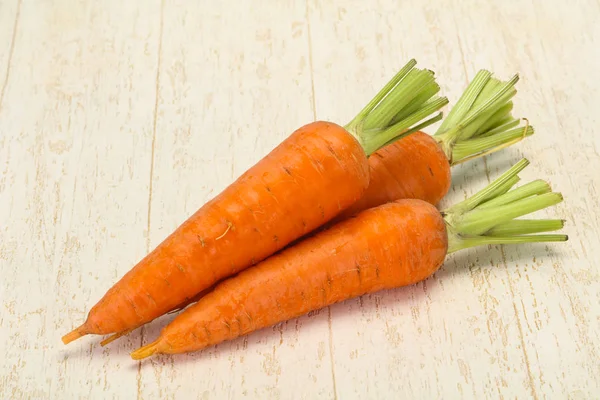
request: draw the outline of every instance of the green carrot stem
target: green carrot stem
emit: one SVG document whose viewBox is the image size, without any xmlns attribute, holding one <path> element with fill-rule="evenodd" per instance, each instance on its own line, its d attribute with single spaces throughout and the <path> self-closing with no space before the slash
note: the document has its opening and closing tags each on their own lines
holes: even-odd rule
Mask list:
<svg viewBox="0 0 600 400">
<path fill-rule="evenodd" d="M 563 242 L 568 240 L 568 236 L 563 234 L 551 234 L 547 235 L 536 235 L 502 236 L 481 236 L 469 237 L 449 236 L 449 242 L 448 253 L 451 253 L 468 248 L 484 245 L 494 245 L 515 244 L 553 242 Z"/>
<path fill-rule="evenodd" d="M 534 131 L 533 126 L 528 126 L 524 128 L 518 128 L 496 134 L 479 137 L 456 143 L 452 150 L 452 159 L 454 164 L 459 163 L 466 159 L 472 159 L 473 157 L 483 153 L 489 154 L 490 150 L 496 151 L 507 146 L 507 144 L 513 144 L 529 136 L 533 135 Z"/>
<path fill-rule="evenodd" d="M 438 134 L 441 132 L 446 132 L 451 127 L 457 126 L 465 117 L 468 112 L 490 78 L 492 74 L 486 70 L 480 70 L 469 84 L 455 105 L 450 111 L 438 129 Z"/>
<path fill-rule="evenodd" d="M 384 145 L 415 131 L 413 125 L 422 122 L 418 125 L 423 128 L 437 121 L 437 117 L 421 122 L 444 106 L 449 101 L 444 97 L 440 98 L 435 96 L 441 89 L 436 82 L 432 71 L 414 68 L 416 61 L 411 59 L 384 87 L 345 128 L 359 141 L 368 156 Z"/>
<path fill-rule="evenodd" d="M 450 143 L 454 142 L 460 138 L 465 138 L 464 133 L 469 125 L 475 121 L 477 121 L 475 128 L 479 127 L 511 98 L 516 92 L 513 87 L 519 79 L 516 74 L 511 80 L 500 85 L 495 84 L 498 81 L 491 79 L 487 81 L 494 86 L 495 91 L 489 90 L 485 91 L 485 85 L 481 91 L 478 98 L 473 104 L 471 109 L 465 114 L 463 119 L 458 123 L 450 128 L 446 132 L 439 129 L 434 136 L 444 137 L 446 141 Z M 482 117 L 487 115 L 487 119 Z"/>
<path fill-rule="evenodd" d="M 543 209 L 561 202 L 564 199 L 560 193 L 546 193 L 544 194 L 523 199 L 507 204 L 480 210 L 477 208 L 463 215 L 454 223 L 457 230 L 464 234 L 477 235 L 483 234 L 491 229 L 498 224 L 507 222 L 515 218 Z"/>
<path fill-rule="evenodd" d="M 506 131 L 515 127 L 519 125 L 520 120 L 513 118 L 510 114 L 498 122 L 497 128 L 490 129 L 486 131 L 482 130 L 484 132 L 477 135 L 477 138 L 487 137 Z"/>
<path fill-rule="evenodd" d="M 480 93 L 474 101 L 472 106 L 467 115 L 480 107 L 485 104 L 488 100 L 499 88 L 502 83 L 500 80 L 492 76 L 491 75 L 488 81 L 487 81 L 485 86 L 482 88 Z"/>
<path fill-rule="evenodd" d="M 359 113 L 348 125 L 348 126 L 357 124 L 365 118 L 397 85 L 413 68 L 417 63 L 415 59 L 411 59 L 376 95 Z"/>
<path fill-rule="evenodd" d="M 554 231 L 562 229 L 564 226 L 565 221 L 558 219 L 551 219 L 533 220 L 526 219 L 522 220 L 513 220 L 496 226 L 486 233 L 486 236 L 510 236 L 546 232 Z"/>
<path fill-rule="evenodd" d="M 519 121 L 512 116 L 513 103 L 511 99 L 517 92 L 514 86 L 519 80 L 518 74 L 505 82 L 492 77 L 490 71 L 480 70 L 450 112 L 437 131 L 434 136 L 452 165 L 454 165 L 498 151 L 513 144 L 534 133 L 533 128 L 528 125 L 524 128 L 517 128 Z"/>
<path fill-rule="evenodd" d="M 433 74 L 423 70 L 413 69 L 406 76 L 402 81 L 403 85 L 397 85 L 388 95 L 385 100 L 399 107 L 377 107 L 370 112 L 365 118 L 363 128 L 367 130 L 383 126 L 387 126 L 396 114 L 418 96 L 420 90 L 426 87 L 429 83 L 433 82 Z"/>
<path fill-rule="evenodd" d="M 551 192 L 550 184 L 542 180 L 535 180 L 508 193 L 501 195 L 479 205 L 478 210 L 487 209 L 511 203 L 534 195 L 538 195 Z"/>
<path fill-rule="evenodd" d="M 454 142 L 458 143 L 458 142 L 470 139 L 482 130 L 483 125 L 490 125 L 495 128 L 497 122 L 487 123 L 491 120 L 499 120 L 496 115 L 499 111 L 503 112 L 501 105 L 507 102 L 516 94 L 516 90 L 513 88 L 488 106 L 488 108 L 482 109 L 478 115 L 469 123 L 459 129 L 455 132 L 456 136 L 454 136 Z"/>
<path fill-rule="evenodd" d="M 490 116 L 476 131 L 474 136 L 481 136 L 485 131 L 488 135 L 489 131 L 498 126 L 502 124 L 508 118 L 514 120 L 510 115 L 514 105 L 512 101 L 501 107 Z"/>
<path fill-rule="evenodd" d="M 493 192 L 489 193 L 488 197 L 482 201 L 482 206 L 487 203 L 485 202 L 489 199 L 494 199 L 501 196 L 507 192 L 515 185 L 520 181 L 520 177 L 518 176 L 514 176 L 508 180 L 501 185 L 496 188 Z"/>
<path fill-rule="evenodd" d="M 429 85 L 413 99 L 412 103 L 407 106 L 398 112 L 389 123 L 390 127 L 391 126 L 409 117 L 413 113 L 417 111 L 420 107 L 428 101 L 432 101 L 438 98 L 434 97 L 439 91 L 439 87 L 436 85 Z"/>
<path fill-rule="evenodd" d="M 514 75 L 509 81 L 505 82 L 500 85 L 496 85 L 495 90 L 490 90 L 490 96 L 486 93 L 481 97 L 485 99 L 479 106 L 476 101 L 474 110 L 470 111 L 462 122 L 462 124 L 467 125 L 477 119 L 484 113 L 489 112 L 492 110 L 496 110 L 506 103 L 511 98 L 517 93 L 513 86 L 518 82 L 519 78 L 518 75 Z"/>
<path fill-rule="evenodd" d="M 490 199 L 491 199 L 491 195 L 498 191 L 498 189 L 506 185 L 509 181 L 514 180 L 514 177 L 526 167 L 530 162 L 526 159 L 522 159 L 514 165 L 507 171 L 486 187 L 467 199 L 454 205 L 445 212 L 447 214 L 460 214 L 471 210 L 481 203 Z"/>
<path fill-rule="evenodd" d="M 516 220 L 514 219 L 559 203 L 563 200 L 562 194 L 550 192 L 550 185 L 542 180 L 536 180 L 518 188 L 512 189 L 518 180 L 517 174 L 528 165 L 528 161 L 524 158 L 486 187 L 471 197 L 457 204 L 442 212 L 447 228 L 450 252 L 485 244 L 506 244 L 536 242 L 563 241 L 568 239 L 566 235 L 528 235 L 534 233 L 547 232 L 561 229 L 564 225 L 564 221 L 548 219 L 538 220 Z"/>
<path fill-rule="evenodd" d="M 418 110 L 412 113 L 418 112 L 419 108 L 414 106 L 417 104 L 425 105 L 428 99 L 423 96 L 418 96 L 422 93 L 428 93 L 430 98 L 439 91 L 439 87 L 435 81 L 433 72 L 425 70 L 419 70 L 415 69 L 390 94 L 388 98 L 384 99 L 384 104 L 390 104 L 390 107 L 382 106 L 376 107 L 365 119 L 363 128 L 367 130 L 390 125 L 395 116 L 402 112 L 405 107 Z M 409 118 L 409 114 L 404 118 Z"/>
<path fill-rule="evenodd" d="M 409 128 L 424 118 L 425 118 L 445 105 L 449 101 L 445 98 L 438 98 L 430 102 L 427 102 L 421 109 L 408 116 L 406 119 L 402 120 L 380 132 L 371 132 L 367 131 L 363 138 L 363 144 L 366 154 L 371 154 L 380 148 L 387 144 L 404 137 L 417 130 Z M 419 125 L 420 130 L 425 125 L 430 125 L 439 119 L 437 116 Z"/>
</svg>

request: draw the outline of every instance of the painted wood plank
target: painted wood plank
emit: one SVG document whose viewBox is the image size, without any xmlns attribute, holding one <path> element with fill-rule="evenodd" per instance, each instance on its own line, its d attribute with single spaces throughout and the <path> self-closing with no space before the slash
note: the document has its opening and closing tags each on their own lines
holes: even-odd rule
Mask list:
<svg viewBox="0 0 600 400">
<path fill-rule="evenodd" d="M 145 253 L 151 140 L 157 48 L 158 6 L 154 3 L 126 3 L 114 1 L 98 3 L 57 1 L 53 2 L 22 2 L 8 79 L 0 116 L 2 174 L 0 180 L 0 255 L 2 266 L 2 305 L 0 335 L 1 372 L 0 398 L 133 398 L 137 393 L 136 368 L 126 359 L 131 343 L 124 341 L 114 348 L 101 349 L 96 339 L 82 339 L 66 349 L 59 338 L 75 324 L 83 322 L 85 314 L 111 284 Z"/>
<path fill-rule="evenodd" d="M 2 104 L 10 71 L 10 67 L 19 21 L 21 1 L 17 0 L 7 0 L 0 3 L 0 111 Z"/>
</svg>

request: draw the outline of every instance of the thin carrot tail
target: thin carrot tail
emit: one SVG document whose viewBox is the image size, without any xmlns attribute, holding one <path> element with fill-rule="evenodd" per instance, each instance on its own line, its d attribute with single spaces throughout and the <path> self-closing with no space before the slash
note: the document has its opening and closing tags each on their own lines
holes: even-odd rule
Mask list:
<svg viewBox="0 0 600 400">
<path fill-rule="evenodd" d="M 159 349 L 158 349 L 160 341 L 160 339 L 138 349 L 131 353 L 131 355 L 132 359 L 136 360 L 140 360 L 151 356 L 155 354 Z"/>
<path fill-rule="evenodd" d="M 88 334 L 88 333 L 85 329 L 85 323 L 62 337 L 62 340 L 65 345 L 79 338 Z"/>
<path fill-rule="evenodd" d="M 100 342 L 100 346 L 105 346 L 110 343 L 119 338 L 130 333 L 131 332 L 137 328 L 130 328 L 112 335 Z"/>
</svg>

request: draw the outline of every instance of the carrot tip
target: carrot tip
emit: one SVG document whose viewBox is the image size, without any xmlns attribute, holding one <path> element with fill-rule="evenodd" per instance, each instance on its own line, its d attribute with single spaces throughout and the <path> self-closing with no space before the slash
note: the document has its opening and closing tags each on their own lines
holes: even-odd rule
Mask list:
<svg viewBox="0 0 600 400">
<path fill-rule="evenodd" d="M 158 340 L 156 341 L 151 343 L 138 349 L 131 353 L 131 358 L 135 360 L 140 360 L 149 357 L 153 355 L 158 351 L 158 346 L 159 342 Z"/>
<path fill-rule="evenodd" d="M 62 341 L 65 345 L 87 334 L 88 333 L 84 331 L 84 325 L 82 325 L 62 337 Z"/>
</svg>

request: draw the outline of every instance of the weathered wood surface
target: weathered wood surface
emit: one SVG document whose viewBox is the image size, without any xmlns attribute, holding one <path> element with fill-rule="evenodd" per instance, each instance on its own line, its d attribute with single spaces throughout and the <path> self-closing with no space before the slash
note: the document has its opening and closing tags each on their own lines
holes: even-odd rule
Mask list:
<svg viewBox="0 0 600 400">
<path fill-rule="evenodd" d="M 220 399 L 480 398 L 591 399 L 600 393 L 600 279 L 596 261 L 600 258 L 600 217 L 597 210 L 600 182 L 598 111 L 600 107 L 600 2 L 596 1 L 408 1 L 200 1 L 54 1 L 2 0 L 0 4 L 0 398 L 181 398 Z M 164 318 L 102 349 L 95 338 L 85 338 L 64 348 L 59 337 L 82 319 L 107 288 L 176 226 L 301 124 L 319 118 L 345 123 L 403 63 L 413 57 L 436 72 L 444 93 L 454 102 L 479 68 L 488 68 L 502 78 L 520 72 L 515 115 L 528 117 L 538 133 L 511 149 L 453 169 L 453 189 L 441 206 L 465 198 L 524 155 L 533 162 L 522 177 L 548 179 L 567 201 L 547 212 L 567 220 L 567 244 L 481 248 L 451 256 L 436 276 L 413 287 L 364 296 L 196 354 L 132 362 L 127 353 L 156 336 Z"/>
</svg>

